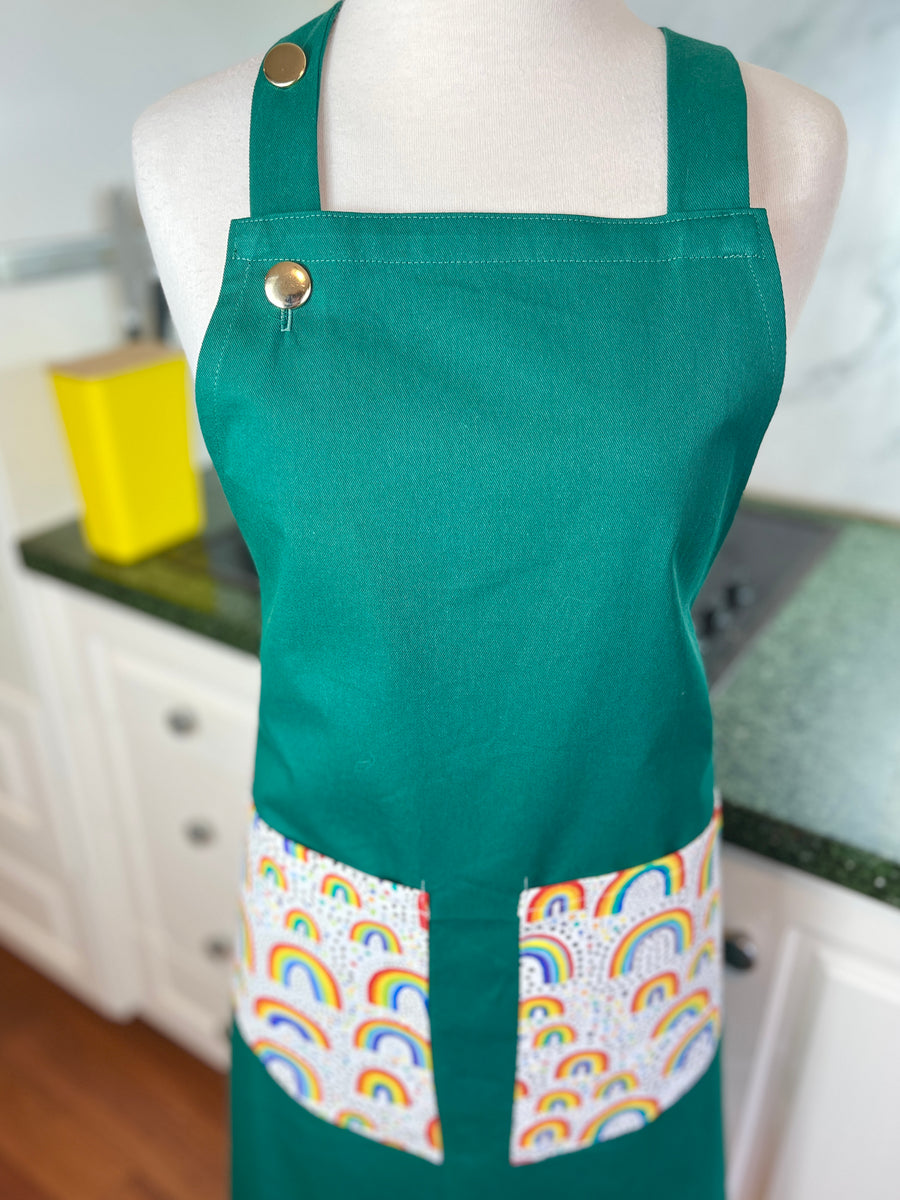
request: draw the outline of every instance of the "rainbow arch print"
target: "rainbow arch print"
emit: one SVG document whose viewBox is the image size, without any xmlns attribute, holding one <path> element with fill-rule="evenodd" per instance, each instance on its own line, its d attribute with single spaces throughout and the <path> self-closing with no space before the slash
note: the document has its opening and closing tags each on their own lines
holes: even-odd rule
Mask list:
<svg viewBox="0 0 900 1200">
<path fill-rule="evenodd" d="M 701 988 L 689 993 L 667 1010 L 654 1027 L 651 1036 L 657 1038 L 666 1035 L 678 1024 L 684 1019 L 697 1020 L 710 1005 L 710 995 L 706 989 Z"/>
<path fill-rule="evenodd" d="M 713 884 L 714 869 L 719 836 L 722 825 L 722 808 L 717 804 L 711 821 L 706 843 L 700 865 L 697 893 L 698 897 L 703 896 Z"/>
<path fill-rule="evenodd" d="M 720 879 L 714 839 L 722 818 L 719 813 L 687 844 L 655 861 L 621 871 L 575 880 L 585 888 L 580 913 L 565 896 L 550 910 L 549 888 L 522 893 L 518 914 L 521 955 L 531 950 L 541 970 L 530 964 L 519 975 L 519 1015 L 509 1152 L 510 1164 L 537 1162 L 641 1129 L 678 1100 L 708 1066 L 721 1030 L 721 979 L 715 968 L 721 955 Z M 559 913 L 557 924 L 536 924 L 546 912 Z M 567 1129 L 544 1125 L 555 1120 L 566 1123 Z"/>
<path fill-rule="evenodd" d="M 330 1048 L 330 1043 L 326 1034 L 317 1023 L 300 1011 L 275 998 L 260 996 L 255 1000 L 254 1009 L 257 1016 L 264 1020 L 274 1028 L 285 1026 L 299 1035 L 302 1039 L 325 1049 Z"/>
<path fill-rule="evenodd" d="M 584 909 L 584 889 L 579 880 L 573 880 L 539 888 L 532 897 L 528 908 L 526 920 L 532 922 L 561 916 L 567 913 Z"/>
<path fill-rule="evenodd" d="M 245 905 L 241 901 L 240 908 L 239 941 L 239 959 L 244 969 L 249 975 L 255 971 L 255 954 L 252 927 Z"/>
<path fill-rule="evenodd" d="M 569 1122 L 561 1118 L 548 1118 L 538 1122 L 527 1129 L 520 1135 L 519 1142 L 520 1147 L 527 1149 L 548 1144 L 556 1144 L 566 1141 L 570 1135 L 570 1127 Z"/>
<path fill-rule="evenodd" d="M 570 1110 L 581 1105 L 581 1098 L 576 1092 L 566 1089 L 556 1089 L 542 1095 L 538 1100 L 535 1108 L 537 1112 L 552 1112 L 558 1110 Z"/>
<path fill-rule="evenodd" d="M 668 1076 L 684 1067 L 692 1051 L 698 1044 L 707 1039 L 715 1044 L 718 1039 L 720 1028 L 720 1013 L 718 1008 L 712 1008 L 697 1024 L 687 1031 L 674 1048 L 668 1057 L 662 1069 L 662 1074 Z"/>
<path fill-rule="evenodd" d="M 375 972 L 370 978 L 368 986 L 369 1002 L 397 1011 L 401 994 L 407 989 L 420 997 L 426 1009 L 428 1008 L 429 986 L 427 978 L 422 974 L 398 967 L 388 967 Z"/>
<path fill-rule="evenodd" d="M 543 983 L 558 983 L 568 981 L 573 975 L 573 965 L 570 951 L 564 942 L 557 938 L 546 934 L 533 934 L 520 939 L 520 958 L 532 957 L 541 968 Z"/>
<path fill-rule="evenodd" d="M 408 1107 L 411 1103 L 410 1097 L 403 1083 L 394 1075 L 384 1070 L 376 1068 L 368 1068 L 361 1072 L 357 1079 L 356 1089 L 359 1093 L 377 1101 L 385 1101 L 389 1103 Z"/>
<path fill-rule="evenodd" d="M 259 861 L 257 867 L 257 875 L 264 880 L 271 881 L 280 890 L 287 890 L 287 879 L 281 866 L 270 855 L 263 855 Z"/>
<path fill-rule="evenodd" d="M 639 1085 L 637 1075 L 632 1070 L 624 1070 L 601 1080 L 594 1092 L 594 1099 L 608 1100 L 615 1095 L 623 1093 L 629 1093 L 638 1089 Z"/>
<path fill-rule="evenodd" d="M 637 952 L 643 942 L 663 930 L 672 934 L 676 953 L 683 953 L 693 942 L 693 926 L 691 914 L 687 909 L 679 907 L 665 910 L 646 918 L 633 927 L 620 941 L 610 960 L 609 973 L 610 978 L 628 973 L 634 968 Z"/>
<path fill-rule="evenodd" d="M 283 838 L 283 850 L 286 855 L 300 861 L 306 862 L 309 858 L 309 851 L 306 846 L 285 836 Z"/>
<path fill-rule="evenodd" d="M 720 889 L 714 888 L 708 902 L 704 919 L 704 928 L 709 928 L 712 924 L 720 909 Z"/>
<path fill-rule="evenodd" d="M 284 943 L 277 943 L 271 949 L 269 959 L 269 974 L 271 979 L 285 986 L 289 986 L 292 973 L 297 970 L 306 977 L 316 1000 L 336 1008 L 342 1008 L 340 991 L 337 982 L 327 966 L 308 951 L 300 947 Z"/>
<path fill-rule="evenodd" d="M 656 874 L 662 879 L 664 895 L 668 897 L 677 894 L 684 886 L 685 876 L 684 863 L 680 853 L 675 852 L 645 864 L 623 870 L 617 873 L 601 894 L 594 909 L 594 917 L 600 917 L 622 912 L 629 889 L 637 880 L 649 874 Z"/>
<path fill-rule="evenodd" d="M 436 1114 L 428 1123 L 426 1127 L 425 1135 L 428 1145 L 439 1151 L 443 1151 L 443 1141 L 440 1117 Z"/>
<path fill-rule="evenodd" d="M 582 1131 L 579 1140 L 582 1145 L 590 1145 L 617 1135 L 608 1129 L 612 1121 L 626 1114 L 633 1114 L 640 1118 L 640 1127 L 647 1124 L 658 1116 L 660 1110 L 658 1102 L 649 1097 L 634 1097 L 628 1096 L 606 1109 L 588 1123 Z"/>
<path fill-rule="evenodd" d="M 243 1040 L 287 1096 L 348 1133 L 335 1133 L 335 1138 L 364 1138 L 437 1163 L 443 1158 L 429 1029 L 428 937 L 421 932 L 422 906 L 415 891 L 309 849 L 306 863 L 289 856 L 284 834 L 261 821 L 250 829 L 248 886 L 240 891 L 247 932 L 256 945 L 246 964 L 238 959 L 239 972 L 234 997 L 235 1022 Z M 275 864 L 267 877 L 257 877 L 263 859 Z M 287 890 L 276 890 L 275 866 L 280 868 Z"/>
<path fill-rule="evenodd" d="M 321 942 L 321 935 L 318 925 L 310 914 L 303 910 L 296 908 L 291 910 L 286 914 L 284 922 L 285 928 L 302 933 L 311 940 L 317 942 Z"/>
<path fill-rule="evenodd" d="M 692 979 L 698 975 L 703 966 L 707 964 L 714 965 L 717 960 L 717 945 L 713 938 L 706 938 L 697 949 L 687 971 L 687 978 Z"/>
<path fill-rule="evenodd" d="M 429 1041 L 410 1028 L 396 1021 L 388 1019 L 372 1019 L 363 1022 L 356 1030 L 353 1044 L 357 1047 L 372 1050 L 378 1050 L 383 1039 L 388 1038 L 397 1039 L 407 1047 L 412 1064 L 419 1067 L 431 1068 L 432 1064 L 431 1046 Z"/>
<path fill-rule="evenodd" d="M 374 1130 L 374 1123 L 365 1115 L 350 1109 L 344 1109 L 337 1113 L 334 1118 L 334 1123 L 340 1127 L 353 1130 L 358 1132 Z"/>
<path fill-rule="evenodd" d="M 314 1069 L 302 1059 L 291 1051 L 276 1043 L 261 1038 L 252 1044 L 253 1050 L 276 1080 L 285 1072 L 292 1082 L 292 1087 L 288 1089 L 294 1097 L 309 1101 L 321 1101 L 323 1096 L 321 1083 Z"/>
<path fill-rule="evenodd" d="M 538 1030 L 534 1036 L 532 1043 L 535 1048 L 542 1048 L 548 1046 L 572 1044 L 576 1039 L 576 1032 L 570 1024 L 558 1023 L 545 1026 Z"/>
<path fill-rule="evenodd" d="M 631 1012 L 638 1013 L 666 1002 L 678 994 L 680 985 L 677 974 L 672 971 L 665 971 L 651 977 L 645 981 L 636 989 L 631 1002 Z"/>
<path fill-rule="evenodd" d="M 384 951 L 394 953 L 402 953 L 401 943 L 395 932 L 388 925 L 372 920 L 362 920 L 355 923 L 350 930 L 350 940 L 368 946 L 378 943 Z"/>
<path fill-rule="evenodd" d="M 320 889 L 321 893 L 335 899 L 340 900 L 354 907 L 361 907 L 361 902 L 359 894 L 355 886 L 346 877 L 332 873 L 328 873 L 323 877 Z"/>
<path fill-rule="evenodd" d="M 606 1054 L 599 1050 L 587 1050 L 572 1053 L 561 1060 L 557 1066 L 555 1073 L 556 1078 L 567 1078 L 579 1076 L 590 1076 L 602 1074 L 608 1070 L 608 1059 Z"/>
<path fill-rule="evenodd" d="M 519 1003 L 519 1021 L 523 1022 L 538 1018 L 545 1018 L 563 1015 L 565 1010 L 564 1002 L 556 997 L 540 995 L 522 999 Z"/>
</svg>

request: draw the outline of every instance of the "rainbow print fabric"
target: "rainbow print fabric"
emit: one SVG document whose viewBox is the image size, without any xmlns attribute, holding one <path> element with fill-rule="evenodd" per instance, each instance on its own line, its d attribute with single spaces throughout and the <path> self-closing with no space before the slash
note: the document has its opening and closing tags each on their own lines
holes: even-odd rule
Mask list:
<svg viewBox="0 0 900 1200">
<path fill-rule="evenodd" d="M 233 985 L 235 1024 L 276 1083 L 299 1103 L 323 1119 L 374 1140 L 439 1163 L 443 1152 L 433 1079 L 428 1006 L 428 893 L 366 874 L 283 837 L 251 808 Z"/>
<path fill-rule="evenodd" d="M 679 1099 L 705 1073 L 716 1051 L 721 1029 L 722 991 L 720 887 L 721 796 L 716 788 L 714 813 L 707 827 L 688 845 L 655 861 L 615 872 L 522 891 L 519 898 L 520 970 L 517 1058 L 509 1158 L 514 1165 L 532 1163 L 640 1129 Z"/>
</svg>

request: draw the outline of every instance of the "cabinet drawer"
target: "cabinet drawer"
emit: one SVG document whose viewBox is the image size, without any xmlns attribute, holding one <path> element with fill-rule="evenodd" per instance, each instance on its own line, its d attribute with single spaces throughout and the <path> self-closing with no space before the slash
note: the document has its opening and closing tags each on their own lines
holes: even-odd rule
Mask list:
<svg viewBox="0 0 900 1200">
<path fill-rule="evenodd" d="M 177 674 L 157 667 L 116 648 L 108 655 L 108 696 L 116 733 L 111 739 L 117 770 L 123 781 L 123 817 L 128 822 L 143 924 L 184 950 L 206 957 L 216 957 L 215 947 L 234 935 L 245 822 L 249 814 L 257 721 L 256 712 Z"/>
<path fill-rule="evenodd" d="M 209 769 L 233 779 L 237 787 L 246 787 L 251 776 L 257 721 L 256 712 L 189 677 L 178 675 L 121 650 L 110 653 L 110 669 L 119 709 L 136 753 L 151 755 L 156 773 L 165 773 L 170 784 L 183 794 L 190 794 L 195 775 Z"/>
<path fill-rule="evenodd" d="M 762 880 L 745 854 L 726 843 L 723 853 L 723 901 L 724 929 L 727 937 L 746 937 L 754 949 L 753 963 L 744 969 L 726 968 L 723 1045 L 724 1111 L 729 1145 L 733 1144 L 743 1119 L 748 1086 L 758 1052 L 761 1023 L 772 984 L 774 969 L 784 925 L 784 916 L 780 908 L 781 894 L 775 883 Z"/>
</svg>

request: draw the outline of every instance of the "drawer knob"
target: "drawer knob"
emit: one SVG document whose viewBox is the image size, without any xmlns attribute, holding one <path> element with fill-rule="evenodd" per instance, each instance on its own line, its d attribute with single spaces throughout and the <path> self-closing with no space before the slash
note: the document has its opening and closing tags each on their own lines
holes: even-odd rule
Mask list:
<svg viewBox="0 0 900 1200">
<path fill-rule="evenodd" d="M 216 961 L 224 961 L 230 959 L 232 951 L 232 944 L 229 938 L 222 936 L 215 936 L 206 940 L 204 944 L 204 951 L 208 957 Z"/>
<path fill-rule="evenodd" d="M 741 931 L 726 931 L 724 942 L 724 958 L 727 965 L 737 970 L 744 971 L 752 969 L 756 964 L 758 956 L 758 949 L 752 938 L 748 933 Z"/>
<path fill-rule="evenodd" d="M 195 731 L 199 724 L 198 716 L 191 710 L 184 708 L 171 709 L 166 716 L 167 725 L 173 732 L 179 735 L 186 735 Z"/>
<path fill-rule="evenodd" d="M 184 834 L 188 841 L 197 846 L 206 846 L 216 839 L 216 828 L 209 822 L 201 819 L 192 819 L 184 827 Z"/>
</svg>

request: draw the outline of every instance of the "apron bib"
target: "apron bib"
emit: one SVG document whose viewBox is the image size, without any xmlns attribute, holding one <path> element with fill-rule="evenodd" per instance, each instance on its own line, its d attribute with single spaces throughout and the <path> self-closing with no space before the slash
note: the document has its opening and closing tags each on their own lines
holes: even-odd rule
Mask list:
<svg viewBox="0 0 900 1200">
<path fill-rule="evenodd" d="M 305 70 L 289 85 L 260 71 L 253 96 L 250 155 L 251 217 L 231 220 L 222 289 L 197 363 L 196 394 L 202 433 L 260 576 L 262 619 L 259 725 L 235 971 L 231 1092 L 233 1199 L 400 1194 L 441 1198 L 584 1196 L 722 1200 L 720 829 L 708 688 L 690 609 L 731 523 L 782 386 L 786 336 L 780 276 L 765 209 L 749 207 L 745 92 L 736 60 L 726 48 L 663 29 L 668 57 L 668 213 L 647 219 L 495 212 L 381 213 L 321 211 L 317 168 L 319 72 L 338 3 L 285 39 L 305 51 Z"/>
</svg>

